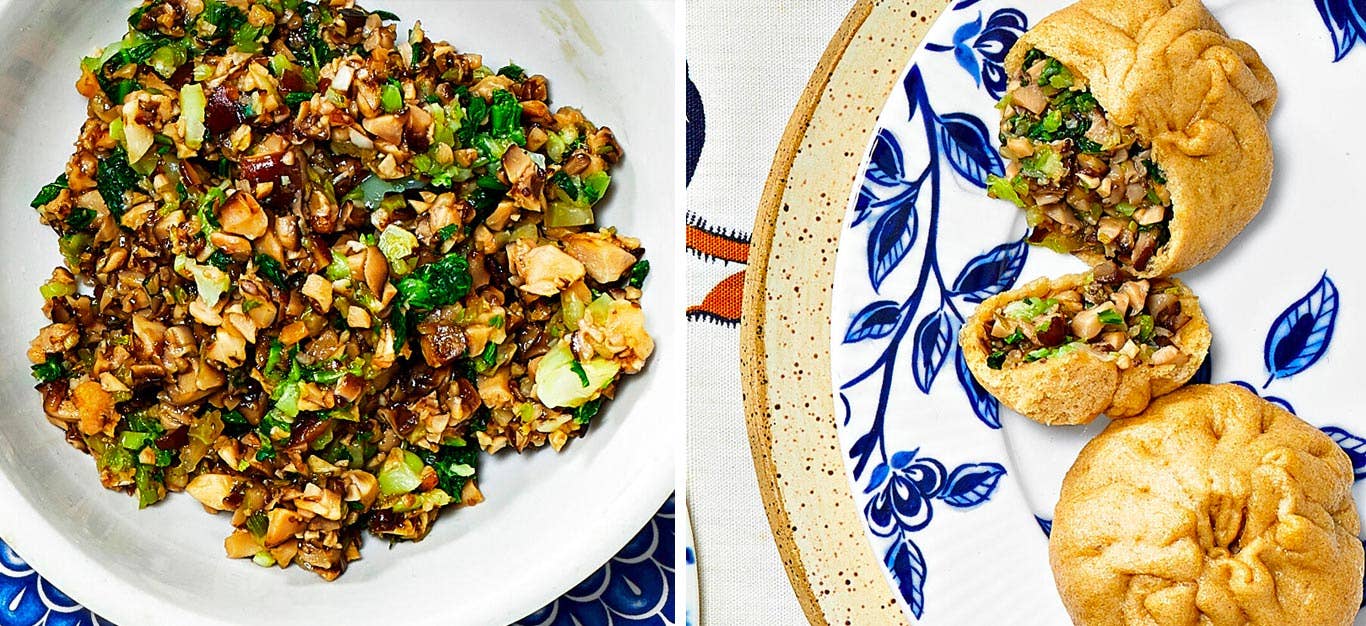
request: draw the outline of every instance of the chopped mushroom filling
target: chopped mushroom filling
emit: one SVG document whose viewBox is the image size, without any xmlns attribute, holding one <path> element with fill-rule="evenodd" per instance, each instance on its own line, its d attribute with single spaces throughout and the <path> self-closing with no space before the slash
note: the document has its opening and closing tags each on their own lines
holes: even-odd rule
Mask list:
<svg viewBox="0 0 1366 626">
<path fill-rule="evenodd" d="M 550 111 L 546 78 L 511 64 L 495 71 L 478 56 L 427 38 L 418 23 L 401 43 L 391 13 L 363 11 L 350 0 L 146 0 L 133 11 L 127 36 L 84 61 L 77 91 L 88 98 L 88 117 L 65 172 L 34 199 L 39 218 L 56 232 L 66 262 L 41 289 L 50 325 L 41 330 L 28 352 L 48 419 L 93 458 L 104 486 L 134 494 L 143 507 L 183 489 L 210 510 L 232 512 L 227 553 L 266 566 L 297 563 L 331 581 L 357 558 L 364 529 L 389 540 L 421 540 L 444 507 L 482 502 L 476 478 L 480 454 L 548 445 L 557 450 L 584 432 L 623 376 L 641 371 L 654 348 L 638 301 L 649 266 L 639 241 L 597 225 L 595 212 L 622 152 L 612 133 L 568 107 Z"/>
<path fill-rule="evenodd" d="M 1133 270 L 1144 271 L 1155 253 L 1168 242 L 1172 203 L 1163 172 L 1155 162 L 1150 147 L 1133 132 L 1113 121 L 1086 87 L 1086 80 L 1058 61 L 1036 49 L 1029 52 L 1020 74 L 1012 76 L 1009 90 L 998 106 L 1002 112 L 1000 154 L 1008 160 L 1005 178 L 990 175 L 987 188 L 992 197 L 1008 200 L 1026 211 L 1031 243 L 1066 253 L 1089 250 Z"/>
<path fill-rule="evenodd" d="M 1113 262 L 1107 262 L 1093 272 L 1084 286 L 1057 290 L 1043 297 L 1028 297 L 1014 301 L 995 311 L 987 329 L 990 354 L 986 363 L 994 370 L 1046 359 L 1080 349 L 1087 349 L 1113 358 L 1121 370 L 1143 364 L 1158 366 L 1184 362 L 1188 357 L 1173 341 L 1173 337 L 1192 319 L 1182 308 L 1180 297 L 1186 293 L 1179 285 L 1165 279 L 1137 280 L 1116 267 Z"/>
</svg>

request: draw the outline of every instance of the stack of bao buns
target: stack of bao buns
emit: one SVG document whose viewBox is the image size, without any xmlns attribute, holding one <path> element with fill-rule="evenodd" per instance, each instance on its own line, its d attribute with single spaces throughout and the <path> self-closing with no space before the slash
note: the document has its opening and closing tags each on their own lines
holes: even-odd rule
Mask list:
<svg viewBox="0 0 1366 626">
<path fill-rule="evenodd" d="M 1278 97 L 1275 79 L 1249 44 L 1231 38 L 1199 0 L 1081 0 L 1043 20 L 1022 36 L 1005 61 L 1011 87 L 1003 100 L 1002 155 L 1010 161 L 1006 177 L 991 181 L 991 196 L 1013 201 L 1029 215 L 1032 242 L 1073 254 L 1092 266 L 1091 272 L 1038 280 L 982 301 L 958 337 L 972 375 L 1003 404 L 1046 425 L 1086 424 L 1103 413 L 1115 420 L 1086 446 L 1064 480 L 1050 538 L 1050 559 L 1061 598 L 1074 622 L 1083 626 L 1352 624 L 1362 599 L 1363 561 L 1350 460 L 1331 438 L 1287 411 L 1236 385 L 1187 385 L 1207 356 L 1212 333 L 1195 294 L 1173 275 L 1216 256 L 1260 211 L 1270 186 L 1273 156 L 1266 124 Z"/>
</svg>

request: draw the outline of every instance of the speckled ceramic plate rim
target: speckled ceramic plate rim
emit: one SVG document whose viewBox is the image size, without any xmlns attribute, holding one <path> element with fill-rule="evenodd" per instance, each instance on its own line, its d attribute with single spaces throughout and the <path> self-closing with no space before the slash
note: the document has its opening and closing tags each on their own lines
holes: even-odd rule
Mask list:
<svg viewBox="0 0 1366 626">
<path fill-rule="evenodd" d="M 862 518 L 853 504 L 835 425 L 828 352 L 830 291 L 837 244 L 851 186 L 882 107 L 912 52 L 946 2 L 931 0 L 858 0 L 822 56 L 782 137 L 758 210 L 746 279 L 741 337 L 741 371 L 750 441 L 765 509 L 790 580 L 807 617 L 814 624 L 894 624 L 906 621 L 866 539 Z"/>
</svg>

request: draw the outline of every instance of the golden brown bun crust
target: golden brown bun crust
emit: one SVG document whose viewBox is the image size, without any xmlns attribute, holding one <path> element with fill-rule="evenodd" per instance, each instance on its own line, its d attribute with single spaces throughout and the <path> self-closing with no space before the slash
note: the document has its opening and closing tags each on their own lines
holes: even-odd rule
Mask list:
<svg viewBox="0 0 1366 626">
<path fill-rule="evenodd" d="M 1017 42 L 1006 60 L 1006 71 L 1018 72 L 1028 51 L 1036 47 L 1087 77 L 1093 95 L 1115 120 L 1152 144 L 1156 160 L 1165 173 L 1173 203 L 1169 242 L 1156 253 L 1141 277 L 1168 276 L 1193 267 L 1215 256 L 1256 216 L 1268 195 L 1274 159 L 1265 123 L 1276 103 L 1277 90 L 1274 78 L 1250 45 L 1230 38 L 1199 0 L 1082 0 L 1040 21 Z M 1105 260 L 1095 253 L 1077 254 L 1093 266 Z"/>
<path fill-rule="evenodd" d="M 1195 375 L 1207 354 L 1211 339 L 1210 328 L 1197 299 L 1178 279 L 1170 279 L 1187 293 L 1180 298 L 1182 310 L 1193 318 L 1178 331 L 1173 341 L 1189 358 L 1185 363 L 1157 366 L 1139 364 L 1122 371 L 1114 361 L 1085 348 L 1047 359 L 996 370 L 986 365 L 989 354 L 988 328 L 993 312 L 1016 300 L 1026 297 L 1043 297 L 1057 290 L 1082 286 L 1086 274 L 1073 274 L 1054 279 L 1041 278 L 1015 290 L 996 295 L 981 303 L 963 327 L 959 339 L 967 365 L 974 376 L 992 395 L 1012 409 L 1033 420 L 1047 425 L 1071 425 L 1088 423 L 1103 412 L 1114 419 L 1134 415 L 1144 410 L 1152 399 L 1178 388 Z"/>
<path fill-rule="evenodd" d="M 1157 400 L 1143 415 L 1114 422 L 1086 446 L 1064 479 L 1050 539 L 1050 560 L 1061 598 L 1078 626 L 1284 626 L 1289 625 L 1344 626 L 1352 623 L 1362 596 L 1363 556 L 1359 521 L 1352 496 L 1353 468 L 1346 454 L 1325 434 L 1279 407 L 1236 385 L 1192 385 Z"/>
</svg>

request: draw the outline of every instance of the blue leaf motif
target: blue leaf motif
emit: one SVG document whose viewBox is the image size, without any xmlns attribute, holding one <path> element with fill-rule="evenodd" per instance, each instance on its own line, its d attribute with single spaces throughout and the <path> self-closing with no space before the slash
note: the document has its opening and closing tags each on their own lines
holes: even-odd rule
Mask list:
<svg viewBox="0 0 1366 626">
<path fill-rule="evenodd" d="M 1366 4 L 1359 0 L 1315 0 L 1315 4 L 1325 25 L 1329 31 L 1334 45 L 1334 63 L 1343 60 L 1356 44 L 1366 38 Z"/>
<path fill-rule="evenodd" d="M 967 43 L 981 32 L 982 21 L 980 12 L 975 21 L 966 23 L 959 27 L 955 32 L 953 36 L 953 41 L 955 46 Z"/>
<path fill-rule="evenodd" d="M 871 151 L 866 177 L 876 183 L 885 186 L 895 185 L 903 179 L 905 174 L 902 151 L 896 138 L 891 132 L 884 128 L 879 130 L 875 138 Z"/>
<path fill-rule="evenodd" d="M 893 454 L 891 461 L 891 466 L 897 470 L 901 470 L 907 468 L 915 458 L 919 449 L 908 451 L 899 451 Z"/>
<path fill-rule="evenodd" d="M 876 466 L 873 470 L 870 476 L 870 481 L 867 487 L 865 488 L 864 493 L 871 493 L 883 484 L 889 475 L 890 469 L 885 463 Z"/>
<path fill-rule="evenodd" d="M 981 504 L 989 500 L 998 485 L 1000 479 L 1006 472 L 1002 465 L 995 463 L 962 464 L 951 473 L 945 486 L 937 497 L 952 506 L 959 508 L 970 508 Z"/>
<path fill-rule="evenodd" d="M 879 289 L 885 279 L 905 257 L 914 243 L 917 232 L 917 217 L 915 206 L 918 197 L 919 183 L 908 189 L 903 199 L 879 218 L 870 232 L 867 254 L 870 281 L 875 291 Z"/>
<path fill-rule="evenodd" d="M 921 100 L 925 98 L 925 89 L 923 76 L 917 64 L 912 66 L 906 77 L 903 81 L 903 90 L 907 98 L 909 107 L 907 119 L 914 120 L 916 116 Z"/>
<path fill-rule="evenodd" d="M 999 413 L 999 403 L 972 375 L 960 350 L 955 350 L 956 367 L 958 379 L 966 394 L 978 419 L 992 429 L 997 429 L 1001 428 Z"/>
<path fill-rule="evenodd" d="M 1320 429 L 1327 434 L 1346 452 L 1352 462 L 1355 480 L 1361 480 L 1366 477 L 1366 441 L 1339 427 L 1325 427 Z"/>
<path fill-rule="evenodd" d="M 917 386 L 924 393 L 928 394 L 933 383 L 944 363 L 950 350 L 955 344 L 954 339 L 957 329 L 957 323 L 950 314 L 941 309 L 923 320 L 915 331 L 913 372 Z"/>
<path fill-rule="evenodd" d="M 952 294 L 962 296 L 969 302 L 979 303 L 991 296 L 998 294 L 1011 288 L 1018 279 L 1027 259 L 1029 245 L 1022 239 L 1016 242 L 1002 244 L 972 259 L 963 269 L 953 283 Z"/>
<path fill-rule="evenodd" d="M 982 25 L 982 17 L 980 13 L 974 21 L 965 23 L 956 30 L 953 36 L 953 47 L 955 60 L 975 81 L 978 87 L 981 83 L 981 75 L 980 66 L 975 52 L 969 42 L 981 33 Z"/>
<path fill-rule="evenodd" d="M 979 0 L 961 0 L 950 9 L 956 11 L 971 7 L 981 1 Z"/>
<path fill-rule="evenodd" d="M 980 188 L 985 189 L 987 174 L 999 175 L 1003 174 L 1003 164 L 1001 158 L 991 147 L 990 136 L 984 123 L 973 115 L 965 113 L 951 113 L 938 118 L 939 139 L 949 163 L 953 169 L 970 182 Z"/>
<path fill-rule="evenodd" d="M 862 186 L 853 206 L 854 217 L 851 226 L 856 226 L 863 222 L 871 213 L 871 205 L 876 199 L 867 186 Z"/>
<path fill-rule="evenodd" d="M 1318 361 L 1326 351 L 1331 340 L 1338 310 L 1338 290 L 1325 272 L 1316 286 L 1282 313 L 1273 325 L 1267 337 L 1264 350 L 1265 364 L 1271 375 L 1268 384 L 1274 379 L 1291 377 L 1307 369 Z"/>
<path fill-rule="evenodd" d="M 1053 524 L 1052 520 L 1040 517 L 1036 515 L 1035 517 L 1036 521 L 1045 535 L 1046 537 L 1051 535 L 1052 528 Z"/>
<path fill-rule="evenodd" d="M 875 339 L 887 336 L 894 330 L 900 318 L 901 309 L 897 303 L 884 300 L 871 303 L 858 313 L 851 322 L 844 339 L 844 343 L 852 343 L 869 339 Z"/>
<path fill-rule="evenodd" d="M 900 541 L 895 542 L 887 552 L 885 558 L 885 564 L 896 580 L 899 593 L 907 603 L 912 613 L 917 619 L 922 617 L 924 609 L 924 587 L 927 571 L 924 557 L 918 546 L 911 540 L 903 535 Z"/>
<path fill-rule="evenodd" d="M 849 457 L 857 460 L 854 470 L 854 474 L 855 478 L 859 478 L 863 471 L 877 444 L 879 433 L 873 432 L 869 432 L 860 437 L 850 449 L 849 453 Z"/>
</svg>

